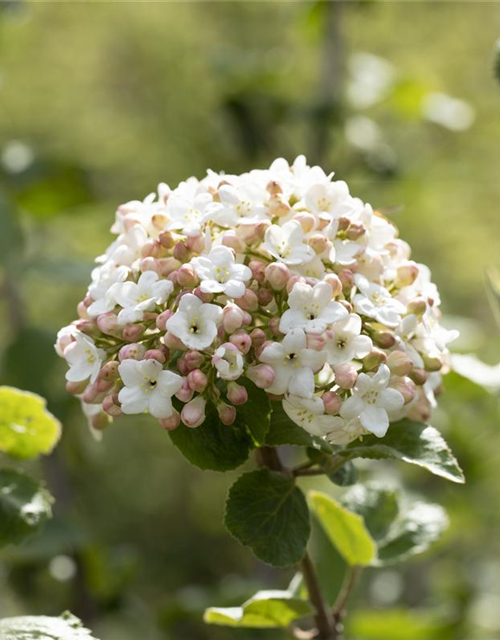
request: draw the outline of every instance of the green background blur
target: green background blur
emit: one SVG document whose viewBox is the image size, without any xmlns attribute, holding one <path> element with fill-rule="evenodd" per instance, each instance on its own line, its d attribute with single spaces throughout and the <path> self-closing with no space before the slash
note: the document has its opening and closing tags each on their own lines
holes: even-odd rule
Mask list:
<svg viewBox="0 0 500 640">
<path fill-rule="evenodd" d="M 201 473 L 183 460 L 154 420 L 119 419 L 97 444 L 88 431 L 77 403 L 64 392 L 64 367 L 52 350 L 56 330 L 74 318 L 76 305 L 85 293 L 93 258 L 111 241 L 108 232 L 117 204 L 147 196 L 161 180 L 173 185 L 190 175 L 202 176 L 207 168 L 235 173 L 303 153 L 349 183 L 353 193 L 385 210 L 412 246 L 414 259 L 429 264 L 441 292 L 449 324 L 461 327 L 460 350 L 478 352 L 492 364 L 500 358 L 498 334 L 484 288 L 484 269 L 499 264 L 500 87 L 492 74 L 495 43 L 500 34 L 500 5 L 495 3 L 357 2 L 327 4 L 311 2 L 1 3 L 0 8 L 0 254 L 2 289 L 0 308 L 0 382 L 42 393 L 64 425 L 64 437 L 55 454 L 34 468 L 56 495 L 55 517 L 42 534 L 21 547 L 4 549 L 0 556 L 0 617 L 24 613 L 57 614 L 67 608 L 80 615 L 102 640 L 217 640 L 258 638 L 260 633 L 202 626 L 201 615 L 207 605 L 237 605 L 259 588 L 285 588 L 293 572 L 276 572 L 261 564 L 225 533 L 221 524 L 225 492 L 236 474 Z M 367 571 L 349 613 L 347 640 L 493 640 L 500 637 L 500 457 L 497 398 L 451 375 L 434 422 L 442 428 L 465 469 L 469 482 L 464 488 L 391 463 L 362 465 L 361 473 L 389 482 L 404 481 L 409 492 L 441 503 L 450 511 L 451 527 L 443 540 L 428 553 L 400 568 Z M 328 589 L 334 593 L 342 577 L 343 565 L 316 531 L 315 553 Z M 281 632 L 262 632 L 262 639 L 282 638 Z"/>
</svg>

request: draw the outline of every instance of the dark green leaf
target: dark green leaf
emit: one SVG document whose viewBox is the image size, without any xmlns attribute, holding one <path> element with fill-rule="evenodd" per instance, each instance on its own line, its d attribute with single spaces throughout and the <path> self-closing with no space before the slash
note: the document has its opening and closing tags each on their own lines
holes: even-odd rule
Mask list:
<svg viewBox="0 0 500 640">
<path fill-rule="evenodd" d="M 373 539 L 378 541 L 387 535 L 393 522 L 398 515 L 399 510 L 397 490 L 377 483 L 370 483 L 365 485 L 360 484 L 353 487 L 342 497 L 342 502 L 348 509 L 357 513 L 363 517 L 365 524 Z"/>
<path fill-rule="evenodd" d="M 83 627 L 81 621 L 70 613 L 65 613 L 58 617 L 36 616 L 31 616 L 8 618 L 0 620 L 0 637 L 3 640 L 97 640 L 88 629 Z"/>
<path fill-rule="evenodd" d="M 41 397 L 35 394 L 10 387 L 0 387 L 0 450 L 16 458 L 30 458 L 40 454 L 46 454 L 50 453 L 59 439 L 61 431 L 61 426 L 59 422 L 52 414 L 47 411 L 45 400 Z"/>
<path fill-rule="evenodd" d="M 311 507 L 332 543 L 351 566 L 369 566 L 376 557 L 377 548 L 361 516 L 347 509 L 331 497 L 321 492 L 311 491 L 308 495 Z"/>
<path fill-rule="evenodd" d="M 382 459 L 396 459 L 420 466 L 439 476 L 454 482 L 461 483 L 465 481 L 463 473 L 445 440 L 434 427 L 407 420 L 403 420 L 390 426 L 386 436 L 382 439 L 372 435 L 364 437 L 362 442 L 357 441 L 337 453 L 351 460 L 357 458 Z"/>
<path fill-rule="evenodd" d="M 242 377 L 243 382 L 248 394 L 248 401 L 238 408 L 238 414 L 250 432 L 256 445 L 263 445 L 270 427 L 271 404 L 266 393 L 249 380 Z"/>
<path fill-rule="evenodd" d="M 354 465 L 350 460 L 341 466 L 339 470 L 327 476 L 333 483 L 339 486 L 349 486 L 354 484 L 357 480 L 357 471 Z"/>
<path fill-rule="evenodd" d="M 264 468 L 242 475 L 230 489 L 226 505 L 225 524 L 230 533 L 242 543 L 250 547 L 258 558 L 269 564 L 280 567 L 295 564 L 300 561 L 304 554 L 310 533 L 309 514 L 306 501 L 300 489 L 296 487 L 292 476 Z"/>
<path fill-rule="evenodd" d="M 52 499 L 49 493 L 38 484 L 35 480 L 24 474 L 11 469 L 1 469 L 0 474 L 0 546 L 20 543 L 27 537 L 36 532 L 40 527 L 51 515 L 51 507 Z"/>
<path fill-rule="evenodd" d="M 222 608 L 210 608 L 205 611 L 204 621 L 209 624 L 237 627 L 268 628 L 286 627 L 296 620 L 313 612 L 307 600 L 295 597 L 287 591 L 263 591 L 258 593 L 240 607 Z"/>
<path fill-rule="evenodd" d="M 247 460 L 252 444 L 248 435 L 240 425 L 236 424 L 229 426 L 222 424 L 212 403 L 207 403 L 207 415 L 203 425 L 193 429 L 183 426 L 169 433 L 171 439 L 174 444 L 187 459 L 192 464 L 204 470 L 226 471 L 237 468 Z"/>
<path fill-rule="evenodd" d="M 320 449 L 331 452 L 332 450 L 328 444 L 319 438 L 310 435 L 306 431 L 291 420 L 282 408 L 281 404 L 273 403 L 272 408 L 270 429 L 266 439 L 267 446 L 291 445 L 311 447 L 316 449 Z"/>
</svg>

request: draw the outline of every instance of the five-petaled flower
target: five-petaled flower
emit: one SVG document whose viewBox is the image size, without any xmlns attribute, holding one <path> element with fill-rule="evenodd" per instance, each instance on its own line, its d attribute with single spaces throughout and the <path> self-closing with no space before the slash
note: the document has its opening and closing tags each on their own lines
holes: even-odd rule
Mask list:
<svg viewBox="0 0 500 640">
<path fill-rule="evenodd" d="M 118 323 L 122 325 L 139 321 L 144 317 L 144 312 L 154 310 L 155 306 L 164 303 L 173 290 L 173 285 L 171 281 L 163 279 L 159 280 L 158 274 L 153 271 L 145 271 L 140 277 L 137 283 L 129 281 L 115 284 L 110 291 L 110 294 L 122 308 L 118 315 Z"/>
<path fill-rule="evenodd" d="M 299 222 L 295 220 L 290 220 L 281 226 L 275 225 L 271 225 L 266 231 L 263 245 L 263 249 L 279 261 L 289 265 L 295 265 L 307 263 L 314 258 L 316 254 L 312 248 L 304 243 L 304 232 Z"/>
<path fill-rule="evenodd" d="M 229 248 L 225 246 L 217 246 L 211 250 L 208 256 L 195 257 L 190 261 L 201 282 L 200 287 L 203 292 L 208 293 L 223 293 L 232 298 L 239 298 L 243 296 L 245 292 L 245 284 L 252 276 L 251 270 L 245 265 L 236 263 L 233 251 Z"/>
<path fill-rule="evenodd" d="M 288 300 L 289 309 L 282 316 L 279 327 L 281 332 L 286 333 L 292 329 L 300 328 L 309 333 L 321 334 L 329 324 L 337 322 L 347 317 L 348 313 L 344 306 L 338 302 L 332 301 L 332 288 L 327 282 L 320 282 L 312 286 L 297 281 L 289 295 Z"/>
<path fill-rule="evenodd" d="M 223 314 L 221 307 L 213 304 L 204 303 L 195 295 L 188 293 L 181 297 L 177 312 L 167 321 L 166 328 L 186 346 L 191 349 L 205 349 L 211 345 L 216 337 L 217 333 L 217 326 L 221 322 Z"/>
<path fill-rule="evenodd" d="M 63 355 L 70 367 L 66 374 L 66 379 L 71 382 L 77 382 L 89 379 L 92 384 L 95 381 L 99 373 L 102 362 L 106 355 L 105 351 L 96 347 L 91 338 L 79 332 L 74 332 L 73 337 L 73 341 L 69 343 L 63 351 Z"/>
</svg>

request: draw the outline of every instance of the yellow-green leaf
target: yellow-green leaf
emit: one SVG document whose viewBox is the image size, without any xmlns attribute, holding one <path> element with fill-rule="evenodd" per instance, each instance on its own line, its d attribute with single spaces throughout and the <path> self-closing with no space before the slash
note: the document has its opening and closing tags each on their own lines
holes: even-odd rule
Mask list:
<svg viewBox="0 0 500 640">
<path fill-rule="evenodd" d="M 308 496 L 311 509 L 314 512 L 329 538 L 350 566 L 369 566 L 377 556 L 377 548 L 373 539 L 370 535 L 361 516 L 350 511 L 326 494 L 312 490 Z"/>
<path fill-rule="evenodd" d="M 42 454 L 50 453 L 59 439 L 61 431 L 60 423 L 46 408 L 46 403 L 43 398 L 33 393 L 20 390 L 12 387 L 2 386 L 0 390 L 0 451 L 16 458 L 26 459 Z"/>
</svg>

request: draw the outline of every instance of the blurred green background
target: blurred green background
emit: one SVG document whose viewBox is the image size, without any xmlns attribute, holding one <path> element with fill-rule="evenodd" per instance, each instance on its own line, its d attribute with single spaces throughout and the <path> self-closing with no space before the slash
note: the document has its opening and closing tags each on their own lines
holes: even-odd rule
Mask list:
<svg viewBox="0 0 500 640">
<path fill-rule="evenodd" d="M 349 183 L 353 193 L 386 210 L 414 250 L 414 258 L 430 265 L 450 323 L 463 330 L 459 349 L 478 352 L 491 363 L 500 359 L 498 334 L 483 285 L 485 267 L 498 264 L 499 233 L 500 88 L 493 75 L 494 43 L 500 35 L 500 7 L 497 3 L 311 2 L 2 3 L 0 9 L 0 254 L 2 289 L 0 308 L 1 382 L 36 391 L 48 398 L 51 410 L 64 422 L 64 437 L 55 454 L 33 471 L 45 477 L 56 498 L 55 517 L 43 533 L 21 547 L 0 552 L 0 617 L 24 613 L 57 614 L 69 607 L 104 640 L 220 640 L 257 638 L 258 633 L 202 626 L 204 606 L 239 604 L 259 588 L 285 587 L 293 574 L 265 568 L 225 533 L 221 524 L 225 494 L 233 476 L 195 470 L 174 450 L 167 435 L 152 421 L 120 418 L 97 444 L 88 431 L 77 403 L 64 392 L 64 369 L 52 349 L 56 329 L 75 318 L 75 306 L 85 293 L 93 258 L 111 241 L 108 232 L 117 204 L 146 196 L 162 180 L 172 185 L 192 174 L 202 177 L 207 167 L 236 173 L 303 153 Z M 410 492 L 444 504 L 450 512 L 451 528 L 434 550 L 400 568 L 367 571 L 349 615 L 347 640 L 493 640 L 500 637 L 500 464 L 497 398 L 452 375 L 435 419 L 459 457 L 469 480 L 462 488 L 396 464 L 363 465 L 362 472 L 392 482 L 403 480 Z M 329 590 L 338 588 L 343 566 L 337 557 L 326 566 L 324 542 L 317 531 L 314 550 Z M 282 638 L 281 632 L 264 632 L 260 638 Z"/>
</svg>

